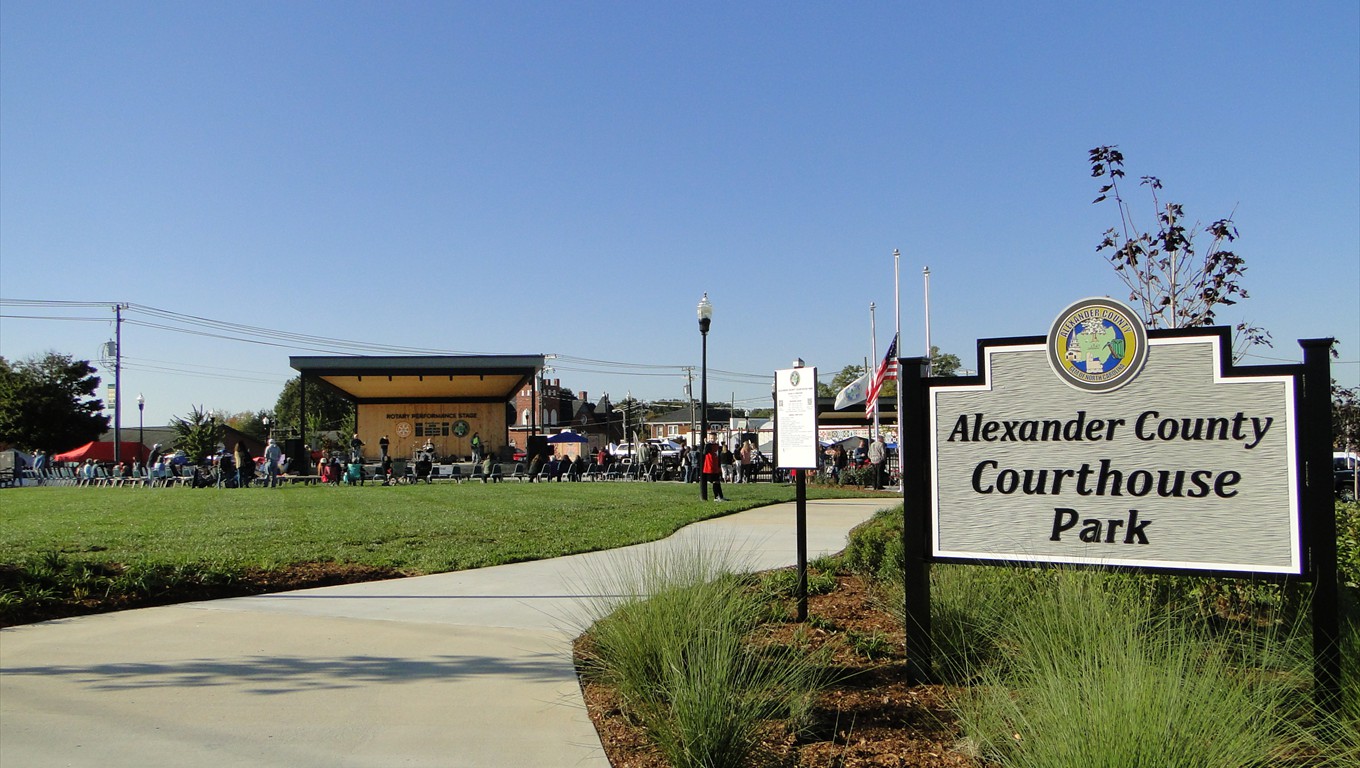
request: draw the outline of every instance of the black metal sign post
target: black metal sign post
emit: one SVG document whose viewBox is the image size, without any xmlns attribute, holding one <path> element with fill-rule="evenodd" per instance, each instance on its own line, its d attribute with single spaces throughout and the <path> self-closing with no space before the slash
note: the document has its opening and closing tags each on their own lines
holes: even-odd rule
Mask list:
<svg viewBox="0 0 1360 768">
<path fill-rule="evenodd" d="M 1313 607 L 1314 692 L 1317 705 L 1326 712 L 1337 713 L 1340 707 L 1340 678 L 1341 672 L 1339 600 L 1333 470 L 1330 453 L 1333 438 L 1331 404 L 1329 355 L 1334 339 L 1312 339 L 1299 341 L 1304 351 L 1300 450 L 1304 479 L 1301 502 L 1308 553 L 1308 570 L 1314 582 Z"/>
<path fill-rule="evenodd" d="M 905 587 L 907 674 L 909 684 L 923 684 L 932 681 L 933 653 L 930 628 L 929 504 L 928 463 L 926 417 L 927 407 L 925 378 L 929 364 L 928 357 L 899 358 L 898 384 L 901 395 L 902 411 L 899 415 L 899 442 L 902 447 L 903 462 L 899 470 L 903 490 Z"/>
<path fill-rule="evenodd" d="M 795 470 L 796 476 L 796 537 L 797 559 L 797 622 L 807 622 L 808 610 L 807 548 L 806 472 L 809 470 Z"/>
</svg>

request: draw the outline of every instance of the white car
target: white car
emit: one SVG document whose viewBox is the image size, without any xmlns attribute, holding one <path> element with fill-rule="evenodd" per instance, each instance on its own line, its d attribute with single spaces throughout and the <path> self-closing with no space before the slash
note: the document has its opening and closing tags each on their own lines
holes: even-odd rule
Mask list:
<svg viewBox="0 0 1360 768">
<path fill-rule="evenodd" d="M 659 455 L 662 459 L 669 460 L 678 459 L 683 448 L 680 444 L 670 440 L 659 438 L 654 438 L 647 441 L 652 450 Z"/>
</svg>

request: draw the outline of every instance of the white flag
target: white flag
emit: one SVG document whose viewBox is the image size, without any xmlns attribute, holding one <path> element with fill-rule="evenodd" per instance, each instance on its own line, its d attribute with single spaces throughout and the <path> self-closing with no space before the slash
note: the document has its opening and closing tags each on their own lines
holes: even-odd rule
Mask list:
<svg viewBox="0 0 1360 768">
<path fill-rule="evenodd" d="M 865 373 L 845 386 L 837 395 L 834 407 L 837 410 L 865 401 L 867 388 L 869 383 L 869 374 Z"/>
</svg>

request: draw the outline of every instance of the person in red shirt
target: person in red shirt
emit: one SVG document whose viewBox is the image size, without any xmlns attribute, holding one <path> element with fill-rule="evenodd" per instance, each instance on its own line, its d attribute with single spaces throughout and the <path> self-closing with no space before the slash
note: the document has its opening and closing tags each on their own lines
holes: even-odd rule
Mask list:
<svg viewBox="0 0 1360 768">
<path fill-rule="evenodd" d="M 715 501 L 723 502 L 727 501 L 723 495 L 721 483 L 722 478 L 721 449 L 717 442 L 711 440 L 705 444 L 701 467 L 700 487 L 702 500 L 708 500 L 707 485 L 712 482 Z"/>
</svg>

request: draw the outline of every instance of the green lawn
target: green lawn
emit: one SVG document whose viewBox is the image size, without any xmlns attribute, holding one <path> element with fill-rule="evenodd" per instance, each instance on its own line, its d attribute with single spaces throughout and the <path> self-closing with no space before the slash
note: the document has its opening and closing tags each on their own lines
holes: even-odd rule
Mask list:
<svg viewBox="0 0 1360 768">
<path fill-rule="evenodd" d="M 657 483 L 447 484 L 345 487 L 290 486 L 277 489 L 18 488 L 0 491 L 0 608 L 68 601 L 72 581 L 83 600 L 106 589 L 106 583 L 90 576 L 133 571 L 173 574 L 152 579 L 123 578 L 114 592 L 138 592 L 141 581 L 164 589 L 165 581 L 220 583 L 251 569 L 272 570 L 299 563 L 336 562 L 424 574 L 560 556 L 660 539 L 695 521 L 794 498 L 792 486 L 756 484 L 726 486 L 729 503 L 700 502 L 696 485 Z M 810 498 L 863 495 L 856 490 L 810 489 Z"/>
</svg>

